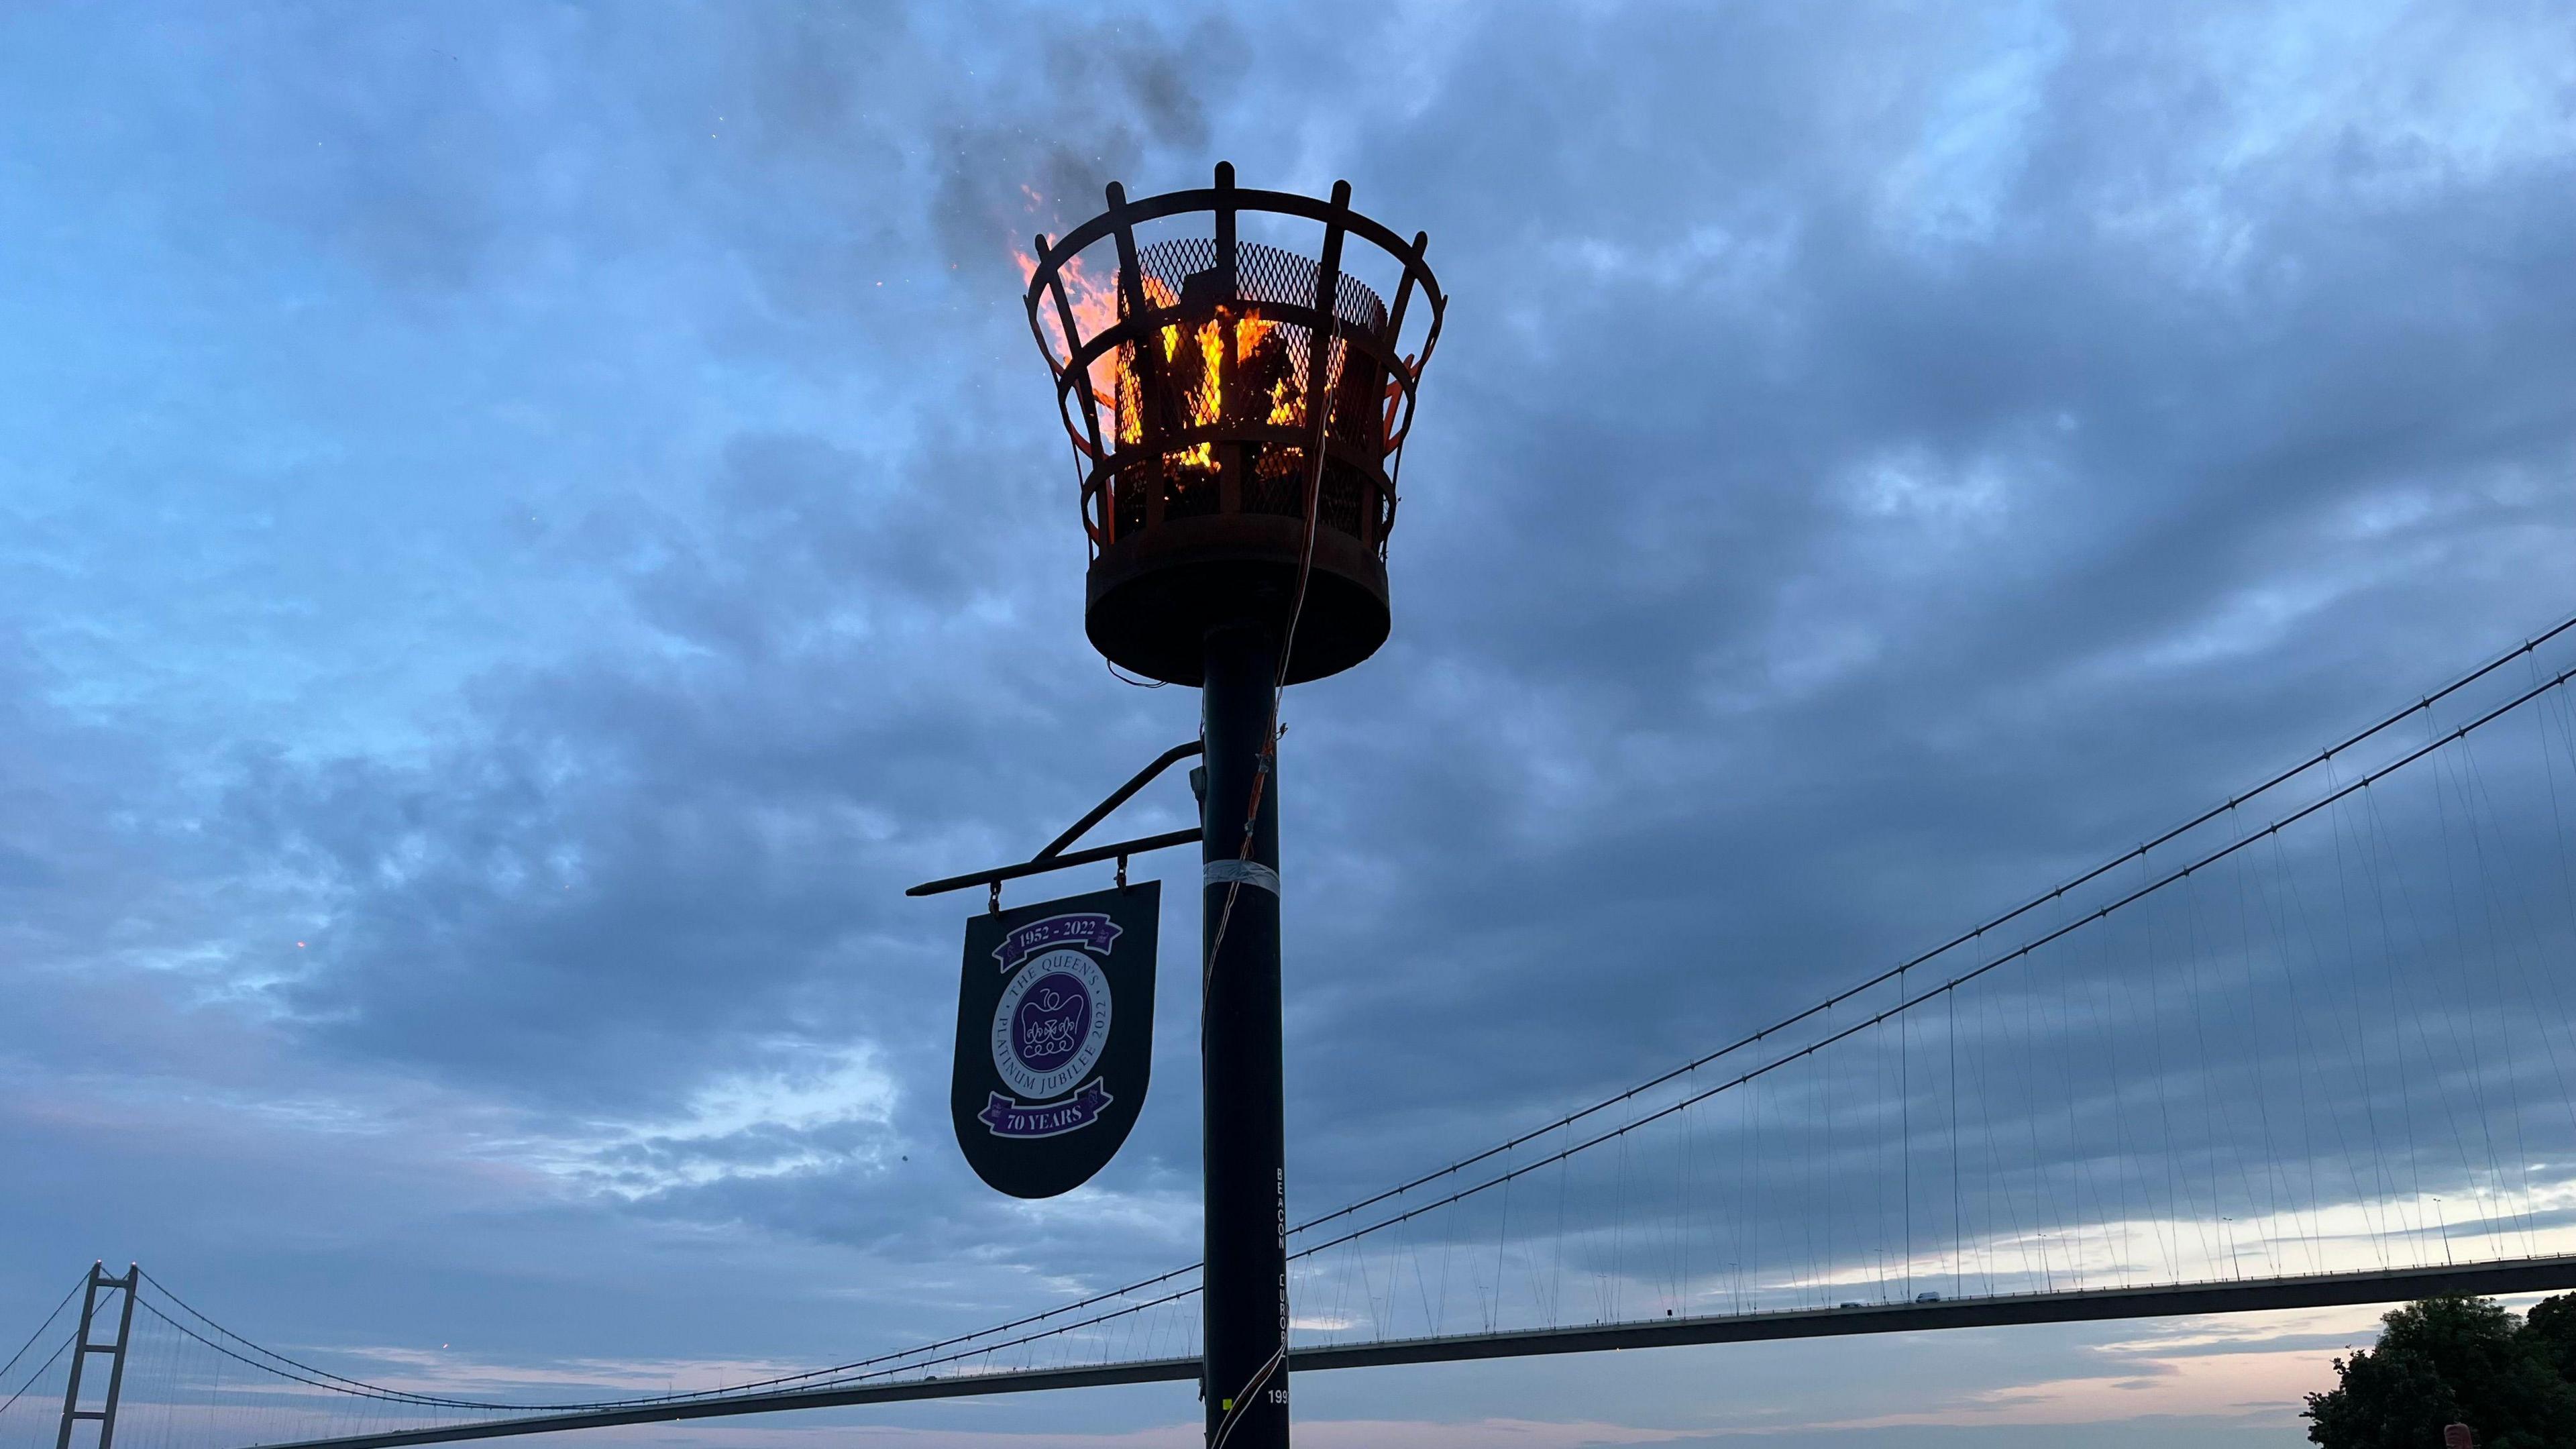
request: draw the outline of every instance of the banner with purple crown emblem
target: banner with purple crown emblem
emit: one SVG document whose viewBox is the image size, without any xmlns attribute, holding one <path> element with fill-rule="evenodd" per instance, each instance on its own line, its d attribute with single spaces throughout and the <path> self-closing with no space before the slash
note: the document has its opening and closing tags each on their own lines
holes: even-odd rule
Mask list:
<svg viewBox="0 0 2576 1449">
<path fill-rule="evenodd" d="M 966 1160 L 987 1184 L 1014 1197 L 1039 1198 L 1062 1194 L 1087 1180 L 1112 1158 L 1137 1119 L 1149 1079 L 1159 882 L 1146 883 L 971 917 L 967 926 L 952 1093 L 952 1116 Z"/>
</svg>

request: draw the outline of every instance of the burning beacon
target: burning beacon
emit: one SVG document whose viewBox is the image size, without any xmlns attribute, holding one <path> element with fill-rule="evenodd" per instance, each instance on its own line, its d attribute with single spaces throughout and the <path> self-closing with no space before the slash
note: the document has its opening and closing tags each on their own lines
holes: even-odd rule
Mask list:
<svg viewBox="0 0 2576 1449">
<path fill-rule="evenodd" d="M 1108 187 L 1109 210 L 1053 242 L 1040 235 L 1025 298 L 1032 329 L 1054 375 L 1060 416 L 1083 472 L 1080 501 L 1090 548 L 1085 630 L 1096 648 L 1119 667 L 1172 684 L 1201 684 L 1203 640 L 1210 625 L 1248 616 L 1295 623 L 1286 683 L 1322 678 L 1368 659 L 1390 632 L 1385 546 L 1397 512 L 1397 478 L 1423 369 L 1437 341 L 1446 300 L 1423 260 L 1424 234 L 1408 240 L 1349 208 L 1349 184 L 1336 184 L 1330 201 L 1235 186 L 1231 165 L 1218 166 L 1213 187 L 1129 201 L 1119 185 Z M 1248 217 L 1267 235 L 1283 221 L 1316 223 L 1321 239 L 1315 257 L 1241 234 Z M 1362 278 L 1392 282 L 1391 301 Z"/>
<path fill-rule="evenodd" d="M 1372 656 L 1391 631 L 1385 547 L 1397 514 L 1399 467 L 1424 366 L 1438 341 L 1446 299 L 1423 260 L 1426 236 L 1406 239 L 1350 209 L 1346 182 L 1328 200 L 1236 187 L 1231 166 L 1217 167 L 1213 186 L 1132 201 L 1113 183 L 1105 212 L 1055 241 L 1038 236 L 1025 297 L 1031 327 L 1053 373 L 1058 411 L 1081 471 L 1080 508 L 1089 543 L 1085 625 L 1091 643 L 1117 667 L 1202 691 L 1202 1082 L 1204 1134 L 1204 1393 L 1208 1443 L 1233 1449 L 1278 1449 L 1289 1442 L 1288 1327 L 1280 954 L 1279 705 L 1285 686 L 1338 673 Z"/>
</svg>

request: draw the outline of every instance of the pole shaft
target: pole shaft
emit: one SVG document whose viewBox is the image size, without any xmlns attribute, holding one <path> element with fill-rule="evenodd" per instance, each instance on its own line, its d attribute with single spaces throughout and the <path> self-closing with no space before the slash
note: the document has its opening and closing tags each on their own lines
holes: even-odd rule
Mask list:
<svg viewBox="0 0 2576 1449">
<path fill-rule="evenodd" d="M 1271 628 L 1248 626 L 1218 630 L 1207 639 L 1202 700 L 1206 774 L 1203 857 L 1212 867 L 1203 886 L 1203 937 L 1207 962 L 1202 1037 L 1205 1184 L 1204 1405 L 1209 1442 L 1230 1449 L 1284 1449 L 1289 1442 L 1282 1048 L 1277 777 L 1263 762 L 1271 730 L 1280 643 Z M 1252 826 L 1247 857 L 1245 826 L 1248 811 Z"/>
</svg>

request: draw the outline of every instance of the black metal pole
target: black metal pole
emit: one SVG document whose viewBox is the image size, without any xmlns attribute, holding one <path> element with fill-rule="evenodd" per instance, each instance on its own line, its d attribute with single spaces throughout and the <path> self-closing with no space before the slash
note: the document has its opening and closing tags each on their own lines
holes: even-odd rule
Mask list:
<svg viewBox="0 0 2576 1449">
<path fill-rule="evenodd" d="M 1270 626 L 1220 628 L 1207 638 L 1202 696 L 1205 751 L 1203 933 L 1206 948 L 1202 1040 L 1204 1123 L 1204 1393 L 1208 1443 L 1230 1449 L 1284 1449 L 1289 1442 L 1283 1104 L 1277 777 L 1262 766 L 1271 731 L 1280 642 Z"/>
</svg>

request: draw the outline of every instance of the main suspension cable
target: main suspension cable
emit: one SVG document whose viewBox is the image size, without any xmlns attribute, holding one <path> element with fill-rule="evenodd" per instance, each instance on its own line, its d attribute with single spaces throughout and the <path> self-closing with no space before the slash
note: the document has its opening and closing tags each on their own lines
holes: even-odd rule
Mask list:
<svg viewBox="0 0 2576 1449">
<path fill-rule="evenodd" d="M 5 1364 L 0 1364 L 0 1380 L 7 1375 L 53 1324 L 74 1296 L 78 1296 L 90 1276 L 85 1272 L 83 1277 L 75 1282 L 23 1345 Z"/>
<path fill-rule="evenodd" d="M 287 1365 L 296 1373 L 253 1360 L 208 1339 L 162 1312 L 148 1299 L 138 1297 L 138 1303 L 168 1324 L 204 1345 L 255 1368 L 327 1389 L 437 1406 L 476 1408 L 507 1407 L 417 1393 L 345 1377 L 300 1361 L 259 1344 L 217 1322 L 181 1298 L 146 1270 L 142 1278 L 174 1305 L 220 1335 L 264 1357 Z M 315 1384 L 314 1378 L 331 1381 Z"/>
<path fill-rule="evenodd" d="M 2569 669 L 2448 734 L 2439 736 L 2378 770 L 2365 774 L 2257 832 L 2232 842 L 2034 940 L 1784 1056 L 1548 1156 L 1519 1166 L 1478 1184 L 1291 1254 L 1292 1259 L 1307 1257 L 1455 1203 L 1650 1124 L 1814 1054 L 1958 988 L 2186 878 L 2254 844 L 2275 837 L 2284 828 L 2383 779 L 2576 678 L 2576 669 Z"/>
<path fill-rule="evenodd" d="M 1566 1127 L 1675 1080 L 1852 999 L 2041 908 L 2200 827 L 2256 799 L 2403 722 L 2516 659 L 2531 655 L 2539 646 L 2576 627 L 2575 615 L 2372 725 L 2153 838 L 1867 980 L 1657 1076 L 1447 1166 L 1290 1228 L 1295 1235 L 1399 1196 Z"/>
<path fill-rule="evenodd" d="M 68 1334 L 49 1357 L 33 1371 L 26 1381 L 4 1401 L 0 1401 L 0 1412 L 4 1412 L 10 1407 L 52 1367 L 72 1345 L 74 1338 Z"/>
</svg>

